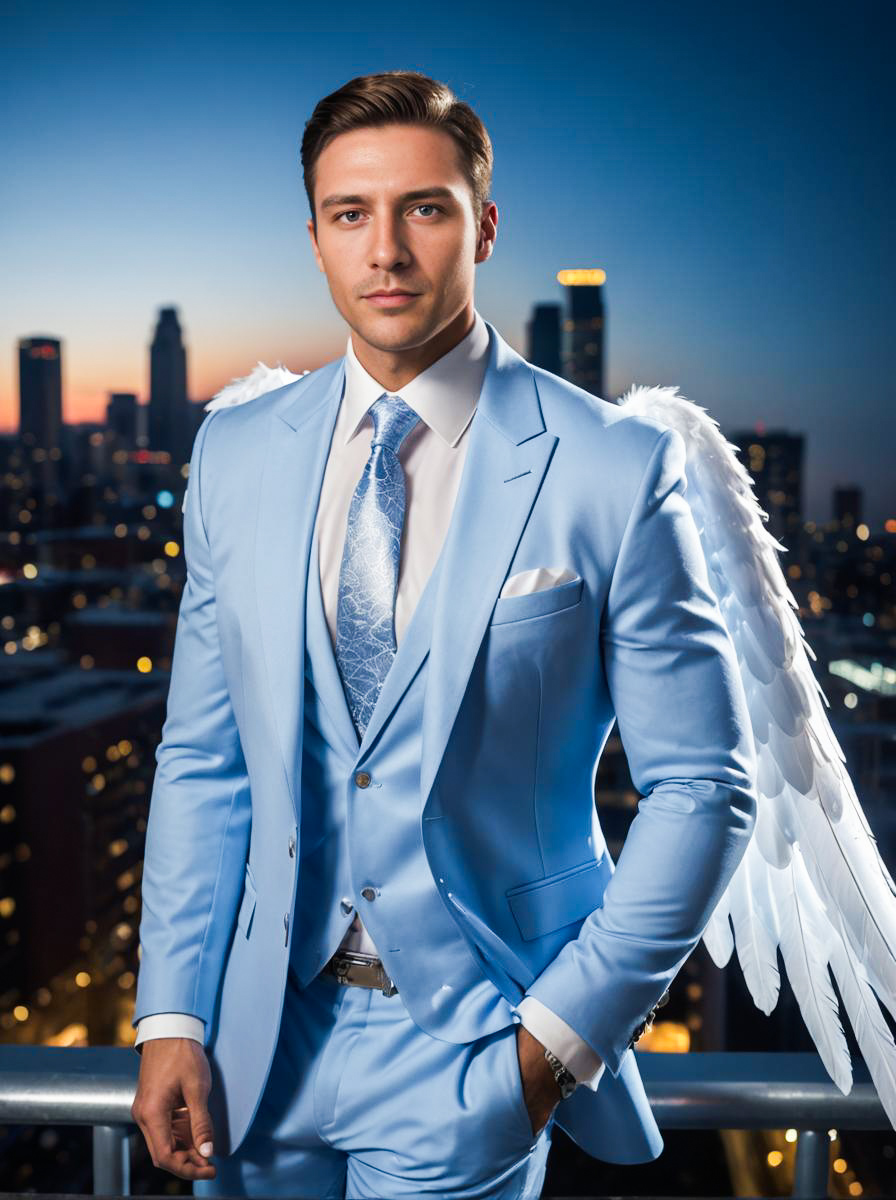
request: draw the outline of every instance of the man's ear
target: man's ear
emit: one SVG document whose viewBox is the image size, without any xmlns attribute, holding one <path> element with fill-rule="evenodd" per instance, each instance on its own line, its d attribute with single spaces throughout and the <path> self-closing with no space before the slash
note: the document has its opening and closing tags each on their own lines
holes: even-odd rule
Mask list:
<svg viewBox="0 0 896 1200">
<path fill-rule="evenodd" d="M 493 250 L 497 232 L 498 214 L 497 206 L 493 202 L 488 204 L 480 221 L 476 252 L 474 260 L 477 264 L 486 260 L 491 256 Z"/>
<path fill-rule="evenodd" d="M 314 229 L 314 223 L 310 217 L 306 222 L 311 242 L 312 251 L 320 272 L 325 273 L 325 269 L 318 245 Z"/>
</svg>

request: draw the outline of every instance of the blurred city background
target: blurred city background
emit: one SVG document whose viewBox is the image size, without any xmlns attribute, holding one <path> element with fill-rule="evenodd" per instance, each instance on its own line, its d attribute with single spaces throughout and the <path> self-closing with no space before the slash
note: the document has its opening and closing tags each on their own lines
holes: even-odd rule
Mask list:
<svg viewBox="0 0 896 1200">
<path fill-rule="evenodd" d="M 894 493 L 892 156 L 884 79 L 886 5 L 757 4 L 723 12 L 711 4 L 566 5 L 561 19 L 509 6 L 389 7 L 387 32 L 296 23 L 285 5 L 192 6 L 177 18 L 154 5 L 152 26 L 118 5 L 74 17 L 65 6 L 8 3 L 3 7 L 0 238 L 5 292 L 0 325 L 0 1041 L 34 1045 L 132 1045 L 143 842 L 184 570 L 180 515 L 193 439 L 211 395 L 260 361 L 311 370 L 344 352 L 346 331 L 310 255 L 298 149 L 315 101 L 355 75 L 401 65 L 445 80 L 480 113 L 493 138 L 499 227 L 494 258 L 477 269 L 477 308 L 529 360 L 613 401 L 634 384 L 673 384 L 717 419 L 750 473 L 794 596 L 837 737 L 885 863 L 896 871 L 896 498 Z M 659 1163 L 618 1169 L 588 1158 L 557 1131 L 546 1190 L 559 1194 L 790 1194 L 795 1130 L 669 1134 Z M 638 1051 L 814 1050 L 788 984 L 770 1018 L 756 1010 L 736 963 L 718 971 L 700 944 Z M 87 1192 L 92 1188 L 89 1129 L 0 1125 L 0 1191 Z M 896 1133 L 831 1133 L 833 1195 L 896 1193 Z M 617 736 L 600 761 L 596 797 L 615 858 L 638 802 Z M 192 1185 L 155 1170 L 141 1144 L 135 1145 L 133 1192 L 190 1195 Z"/>
</svg>

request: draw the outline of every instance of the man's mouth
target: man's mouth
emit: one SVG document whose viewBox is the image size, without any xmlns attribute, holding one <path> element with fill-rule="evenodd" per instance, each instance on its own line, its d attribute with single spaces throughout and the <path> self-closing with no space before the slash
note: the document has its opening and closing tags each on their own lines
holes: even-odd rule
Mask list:
<svg viewBox="0 0 896 1200">
<path fill-rule="evenodd" d="M 391 308 L 403 306 L 418 298 L 418 294 L 401 290 L 383 291 L 371 293 L 364 297 L 374 306 L 382 308 Z"/>
</svg>

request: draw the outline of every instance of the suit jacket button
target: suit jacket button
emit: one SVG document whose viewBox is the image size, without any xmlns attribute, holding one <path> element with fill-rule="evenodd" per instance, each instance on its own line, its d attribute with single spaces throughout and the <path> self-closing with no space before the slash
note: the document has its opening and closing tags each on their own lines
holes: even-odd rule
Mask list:
<svg viewBox="0 0 896 1200">
<path fill-rule="evenodd" d="M 364 771 L 360 771 L 355 774 L 354 780 L 357 786 L 361 788 L 365 788 L 368 787 L 371 781 L 371 777 L 369 773 Z"/>
<path fill-rule="evenodd" d="M 373 901 L 376 896 L 376 890 L 372 887 L 366 887 L 361 890 L 361 894 L 363 898 L 369 901 Z"/>
<path fill-rule="evenodd" d="M 347 915 L 353 911 L 353 903 L 347 898 L 343 898 L 340 903 L 340 906 L 343 914 Z"/>
</svg>

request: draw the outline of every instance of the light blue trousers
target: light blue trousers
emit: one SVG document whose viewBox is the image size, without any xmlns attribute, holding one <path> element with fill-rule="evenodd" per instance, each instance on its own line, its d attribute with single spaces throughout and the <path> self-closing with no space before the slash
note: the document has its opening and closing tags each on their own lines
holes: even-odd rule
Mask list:
<svg viewBox="0 0 896 1200">
<path fill-rule="evenodd" d="M 217 1168 L 216 1180 L 194 1182 L 194 1195 L 211 1197 L 378 1198 L 433 1196 L 462 1200 L 534 1200 L 541 1195 L 553 1121 L 535 1138 L 524 1100 L 517 1055 L 515 1024 L 464 1045 L 437 1040 L 414 1025 L 398 994 L 387 998 L 377 990 L 341 985 L 331 976 L 319 975 L 304 991 L 289 971 L 280 1036 L 264 1095 L 246 1138 L 234 1156 L 212 1159 Z"/>
</svg>

